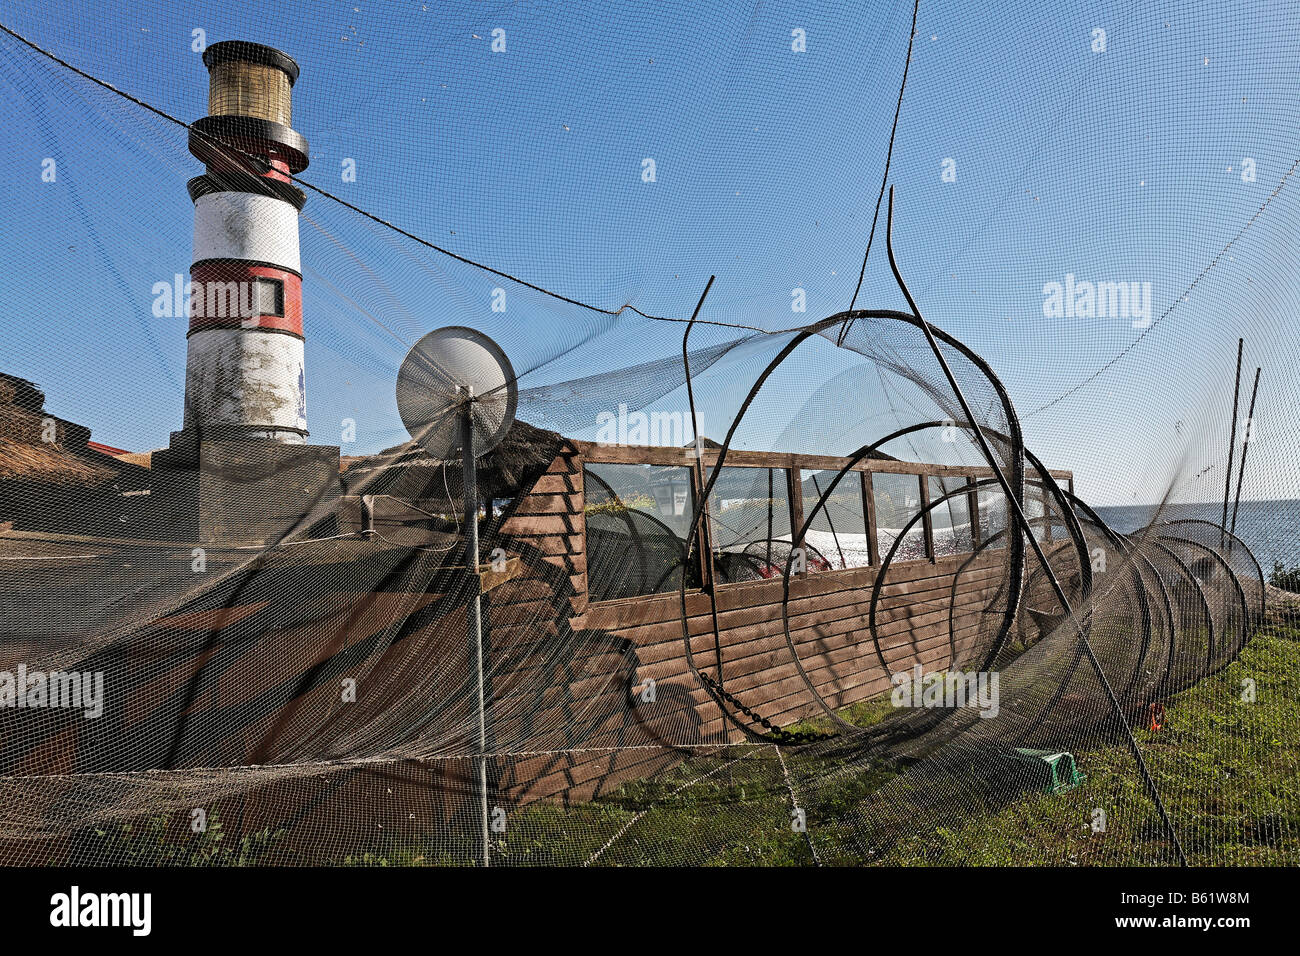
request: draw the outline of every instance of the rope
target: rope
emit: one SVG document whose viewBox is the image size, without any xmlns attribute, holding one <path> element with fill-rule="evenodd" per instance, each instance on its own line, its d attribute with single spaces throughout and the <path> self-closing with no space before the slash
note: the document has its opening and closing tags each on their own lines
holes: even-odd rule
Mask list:
<svg viewBox="0 0 1300 956">
<path fill-rule="evenodd" d="M 779 745 L 773 745 L 777 754 L 788 791 L 790 795 L 792 807 L 796 812 L 800 809 L 797 796 L 794 789 L 785 760 Z M 803 833 L 813 859 L 816 866 L 821 866 L 821 860 L 816 850 L 807 827 L 805 817 Z"/>
<path fill-rule="evenodd" d="M 528 280 L 475 260 L 425 239 L 401 227 L 293 174 L 286 174 L 290 180 L 319 195 L 338 204 L 367 219 L 385 227 L 414 242 L 450 258 L 563 302 L 597 313 L 615 317 L 628 310 L 650 320 L 685 323 L 691 320 L 647 313 L 627 303 L 614 310 L 590 304 L 544 287 Z M 255 161 L 259 157 L 215 137 L 158 107 L 151 104 L 72 64 L 1 23 L 0 31 L 80 77 L 210 142 L 221 149 Z M 780 334 L 786 330 L 775 332 L 739 323 L 712 322 L 705 320 L 707 324 L 771 334 Z"/>
</svg>

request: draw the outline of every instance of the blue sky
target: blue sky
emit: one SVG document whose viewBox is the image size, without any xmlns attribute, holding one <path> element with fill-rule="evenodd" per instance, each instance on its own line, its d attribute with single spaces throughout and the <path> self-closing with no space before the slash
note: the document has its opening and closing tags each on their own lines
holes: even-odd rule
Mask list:
<svg viewBox="0 0 1300 956">
<path fill-rule="evenodd" d="M 299 60 L 293 124 L 313 145 L 307 180 L 447 248 L 604 308 L 688 316 L 709 274 L 718 276 L 703 317 L 779 329 L 848 307 L 881 176 L 911 13 L 911 4 L 575 3 L 5 3 L 0 22 L 114 85 L 189 121 L 205 113 L 207 80 L 192 34 L 269 42 Z M 1291 421 L 1297 416 L 1294 231 L 1299 184 L 1288 180 L 1266 211 L 1216 263 L 1296 161 L 1298 34 L 1287 4 L 1057 4 L 923 2 L 890 178 L 897 190 L 896 251 L 924 315 L 983 353 L 1009 387 L 1032 445 L 1050 465 L 1074 468 L 1081 493 L 1100 504 L 1151 500 L 1175 479 L 1188 499 L 1220 495 L 1237 336 L 1247 337 L 1247 383 L 1256 363 L 1266 366 L 1246 497 L 1300 497 Z M 2 37 L 0 167 L 5 183 L 0 251 L 14 272 L 0 290 L 6 332 L 0 368 L 41 383 L 51 411 L 91 426 L 97 440 L 134 449 L 159 448 L 180 424 L 185 348 L 183 322 L 150 315 L 152 284 L 188 270 L 193 216 L 184 181 L 202 171 L 179 130 L 59 69 Z M 617 369 L 680 348 L 680 327 L 587 313 L 448 260 L 312 195 L 301 224 L 312 440 L 337 442 L 340 421 L 355 418 L 360 452 L 400 441 L 391 380 L 406 348 L 428 329 L 469 323 L 497 335 L 520 369 L 544 366 L 526 384 Z M 1158 324 L 1144 336 L 1123 318 L 1045 318 L 1042 287 L 1066 278 L 1150 283 Z M 859 304 L 902 308 L 878 235 Z M 812 356 L 783 378 L 784 387 L 812 389 L 839 368 Z M 1127 357 L 1066 399 L 1035 412 L 1132 345 Z M 806 289 L 808 313 L 791 314 L 791 289 Z M 490 312 L 492 289 L 507 289 L 508 313 Z M 41 181 L 44 159 L 57 161 L 56 182 Z M 495 28 L 505 30 L 506 53 L 490 50 Z M 806 52 L 791 50 L 793 29 L 806 31 Z M 356 182 L 341 180 L 343 160 L 356 160 Z M 642 180 L 644 159 L 655 160 L 655 182 Z M 1243 159 L 1253 159 L 1254 181 L 1242 181 Z"/>
</svg>

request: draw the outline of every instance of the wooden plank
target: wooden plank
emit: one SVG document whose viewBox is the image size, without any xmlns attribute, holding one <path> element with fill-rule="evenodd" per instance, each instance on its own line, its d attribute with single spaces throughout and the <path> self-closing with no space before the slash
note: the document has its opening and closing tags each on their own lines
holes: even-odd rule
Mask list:
<svg viewBox="0 0 1300 956">
<path fill-rule="evenodd" d="M 507 524 L 501 533 L 517 540 L 519 544 L 534 550 L 544 556 L 576 555 L 584 552 L 581 539 L 574 535 L 521 534 L 512 532 Z"/>
<path fill-rule="evenodd" d="M 563 514 L 572 515 L 580 513 L 583 508 L 583 496 L 576 492 L 560 494 L 527 494 L 516 499 L 511 517 L 529 515 Z"/>
<path fill-rule="evenodd" d="M 728 688 L 756 698 L 747 702 L 764 716 L 780 723 L 821 712 L 790 663 L 783 673 L 773 673 L 771 668 L 758 670 L 758 675 L 769 679 L 750 688 L 739 687 L 738 682 L 728 680 Z M 889 675 L 876 666 L 864 670 L 851 660 L 839 665 L 810 663 L 809 672 L 818 691 L 829 698 L 833 706 L 842 706 L 873 696 L 890 688 Z M 909 668 L 914 660 L 938 670 L 944 665 L 948 652 L 946 637 L 931 638 L 918 654 L 911 654 L 903 661 Z M 541 723 L 544 732 L 554 736 L 563 716 L 563 707 L 558 704 L 531 716 Z M 706 692 L 697 687 L 690 689 L 703 726 L 708 726 L 709 710 L 713 709 Z M 606 720 L 612 741 L 620 740 L 624 728 L 618 724 L 615 714 Z M 588 737 L 587 743 L 598 745 L 606 735 L 598 729 Z M 589 688 L 578 681 L 571 689 L 577 698 Z M 531 789 L 541 779 L 524 774 L 525 780 Z M 576 782 L 584 777 L 570 773 L 561 775 Z M 738 731 L 729 730 L 732 741 L 741 739 Z M 596 678 L 596 686 L 608 687 L 608 683 Z M 579 755 L 574 759 L 583 760 L 588 755 Z M 564 746 L 563 742 L 555 742 L 555 746 Z M 542 770 L 547 765 L 543 764 L 535 769 Z M 959 653 L 964 649 L 959 641 Z M 608 765 L 598 760 L 597 765 Z"/>
<path fill-rule="evenodd" d="M 763 698 L 758 689 L 773 681 L 797 674 L 795 659 L 783 642 L 772 642 L 772 646 L 760 653 L 726 661 L 726 688 L 751 704 Z M 855 640 L 842 637 L 835 647 L 828 642 L 813 647 L 806 643 L 798 646 L 798 661 L 812 676 L 829 667 L 836 675 L 884 673 L 870 640 Z M 884 643 L 881 648 L 890 673 L 910 668 L 915 657 L 934 648 L 948 649 L 950 643 L 944 621 L 942 627 L 927 628 L 925 633 L 908 632 Z M 679 657 L 656 664 L 642 664 L 637 670 L 638 679 L 651 678 L 662 684 L 673 682 L 694 683 Z M 978 614 L 958 618 L 957 645 L 971 633 L 978 622 Z M 756 691 L 753 700 L 743 695 Z"/>
<path fill-rule="evenodd" d="M 909 670 L 917 661 L 933 670 L 941 668 L 947 664 L 948 644 L 946 639 L 933 638 L 915 653 L 893 662 L 889 674 L 873 663 L 871 667 L 856 667 L 857 662 L 849 660 L 847 671 L 843 665 L 834 670 L 816 662 L 804 662 L 814 686 L 823 696 L 840 697 L 839 707 L 888 689 L 890 673 Z M 798 709 L 819 708 L 791 662 L 779 674 L 776 668 L 761 669 L 757 673 L 766 681 L 750 682 L 751 686 L 741 688 L 738 681 L 727 680 L 728 692 L 737 692 L 747 705 L 769 718 Z M 692 689 L 692 698 L 703 707 L 709 699 L 704 689 Z M 958 654 L 969 652 L 969 640 L 958 640 Z"/>
<path fill-rule="evenodd" d="M 746 701 L 747 706 L 774 723 L 781 725 L 812 715 L 819 715 L 824 712 L 808 692 L 805 684 L 797 676 L 779 681 L 758 690 L 765 698 L 756 704 Z M 873 674 L 864 674 L 860 680 L 846 682 L 840 686 L 832 677 L 820 682 L 814 677 L 814 686 L 833 708 L 841 708 L 879 695 L 891 689 L 890 675 L 879 671 Z M 942 669 L 948 652 L 946 646 L 925 652 L 919 662 L 930 670 Z"/>
<path fill-rule="evenodd" d="M 979 516 L 978 495 L 978 489 L 974 478 L 967 478 L 967 485 L 969 489 L 967 497 L 972 539 L 972 549 L 978 549 L 982 541 Z"/>
<path fill-rule="evenodd" d="M 809 661 L 828 654 L 861 657 L 864 666 L 879 666 L 874 647 L 864 627 L 835 627 L 815 626 L 792 632 L 800 660 Z M 758 638 L 727 646 L 724 650 L 729 679 L 791 661 L 789 650 L 779 626 Z M 914 643 L 923 643 L 933 637 L 947 643 L 948 609 L 941 608 L 922 618 L 892 622 L 879 627 L 882 650 L 887 653 Z M 637 651 L 640 661 L 639 674 L 668 679 L 685 675 L 687 671 L 681 638 L 676 641 Z M 957 610 L 953 618 L 957 633 L 980 622 L 980 609 Z M 709 635 L 699 635 L 691 641 L 696 653 L 711 658 L 712 644 Z M 525 654 L 516 665 L 528 670 L 536 669 L 527 663 Z"/>
<path fill-rule="evenodd" d="M 804 518 L 800 468 L 793 464 L 785 472 L 787 494 L 790 510 L 790 527 L 792 536 L 802 528 Z M 803 539 L 793 540 L 793 547 L 803 547 Z M 806 570 L 807 564 L 805 560 L 805 571 L 801 573 L 799 577 L 805 577 L 810 573 Z"/>
<path fill-rule="evenodd" d="M 831 620 L 836 615 L 865 617 L 869 609 L 867 595 L 857 592 L 843 592 L 830 601 L 811 599 L 792 603 L 790 610 L 792 626 L 797 628 L 812 615 L 826 615 L 825 620 Z M 764 604 L 753 607 L 721 611 L 718 621 L 725 641 L 736 640 L 744 633 L 743 628 L 764 622 L 781 623 L 781 608 L 779 604 Z M 881 601 L 878 616 L 882 623 L 889 623 L 903 610 L 925 602 L 938 600 L 946 607 L 950 584 L 949 579 L 935 579 L 930 589 L 911 593 L 905 601 L 886 594 Z M 678 616 L 665 621 L 610 631 L 615 634 L 632 640 L 642 646 L 651 646 L 660 640 L 677 641 L 681 640 L 681 622 Z M 973 589 L 994 585 L 1001 579 L 987 576 L 959 585 L 958 604 L 976 599 L 969 597 Z M 713 635 L 712 618 L 708 615 L 697 615 L 686 619 L 691 636 Z"/>
<path fill-rule="evenodd" d="M 926 556 L 933 562 L 936 558 L 934 541 L 933 524 L 933 517 L 931 512 L 927 510 L 930 503 L 930 481 L 929 476 L 924 476 L 919 480 L 921 508 L 923 513 L 922 517 L 923 535 Z"/>
<path fill-rule="evenodd" d="M 775 679 L 796 673 L 795 661 L 782 643 L 761 654 L 728 661 L 727 689 L 735 692 L 752 691 Z M 844 664 L 851 673 L 865 673 L 880 670 L 880 663 L 871 644 L 848 641 L 837 647 L 826 649 L 801 646 L 798 659 L 810 673 L 830 664 Z M 947 648 L 950 644 L 945 627 L 940 630 L 914 638 L 909 634 L 881 646 L 889 671 L 911 668 L 914 655 L 935 647 Z M 692 682 L 678 659 L 655 665 L 642 665 L 637 672 L 639 677 L 651 677 L 661 682 L 675 681 Z M 960 647 L 965 646 L 977 635 L 978 614 L 963 618 L 959 617 L 955 643 Z"/>
<path fill-rule="evenodd" d="M 865 613 L 858 616 L 822 622 L 812 622 L 802 627 L 791 629 L 791 637 L 797 646 L 817 644 L 829 648 L 852 646 L 863 648 L 863 653 L 874 657 L 874 644 L 870 639 Z M 939 607 L 913 617 L 878 622 L 878 632 L 883 650 L 890 650 L 926 634 L 928 629 L 938 628 L 946 637 L 949 608 Z M 777 620 L 766 627 L 758 626 L 742 640 L 723 644 L 723 655 L 728 667 L 737 666 L 747 657 L 778 652 L 778 656 L 789 656 L 783 630 Z M 681 660 L 684 668 L 682 641 L 680 635 L 677 640 L 649 648 L 640 649 L 638 655 L 644 666 Z M 691 643 L 694 652 L 712 658 L 713 643 L 711 634 L 692 635 Z M 962 608 L 956 610 L 954 616 L 958 626 L 978 619 L 980 608 Z"/>
<path fill-rule="evenodd" d="M 538 477 L 527 493 L 533 495 L 577 494 L 582 492 L 581 475 L 580 471 L 547 472 Z"/>
<path fill-rule="evenodd" d="M 863 472 L 861 481 L 866 521 L 869 556 L 869 564 L 874 568 L 880 568 L 880 557 L 878 547 L 878 536 L 876 512 L 872 477 L 870 472 Z"/>
<path fill-rule="evenodd" d="M 574 445 L 582 459 L 594 463 L 638 463 L 664 465 L 688 465 L 695 459 L 687 455 L 694 449 L 636 446 L 602 446 L 589 442 L 573 441 Z M 850 461 L 845 457 L 754 451 L 734 449 L 727 452 L 723 465 L 760 467 L 797 468 L 818 471 L 826 470 L 839 471 Z M 906 473 L 946 475 L 977 475 L 983 477 L 992 475 L 992 469 L 985 466 L 963 466 L 866 459 L 853 466 L 854 471 L 874 471 L 880 473 Z M 705 448 L 702 458 L 706 468 L 714 468 L 719 457 L 719 449 Z M 1052 468 L 1049 472 L 1054 478 L 1069 479 L 1073 473 Z"/>
<path fill-rule="evenodd" d="M 869 661 L 851 655 L 851 648 L 828 654 L 825 659 L 803 659 L 804 666 L 814 686 L 822 693 L 839 693 L 877 680 L 886 685 L 891 674 L 909 670 L 917 663 L 932 666 L 946 663 L 949 652 L 949 643 L 945 636 L 934 635 L 908 649 L 904 654 L 887 655 L 888 668 L 882 670 L 873 655 Z M 801 696 L 808 701 L 812 700 L 792 661 L 756 669 L 747 676 L 737 675 L 737 679 L 728 678 L 726 688 L 749 706 L 758 711 L 784 696 Z M 959 654 L 963 646 L 959 643 Z"/>
<path fill-rule="evenodd" d="M 860 621 L 834 622 L 791 630 L 801 655 L 808 653 L 807 645 L 818 643 L 825 648 L 851 646 L 864 648 L 864 652 L 874 657 L 874 647 L 866 637 L 865 614 Z M 914 640 L 925 639 L 920 629 L 927 626 L 940 628 L 938 632 L 946 641 L 948 608 L 940 606 L 921 616 L 881 622 L 879 629 L 883 649 L 887 651 Z M 788 659 L 789 652 L 778 622 L 770 622 L 769 629 L 746 641 L 726 645 L 724 652 L 729 668 L 737 666 L 739 672 L 746 668 L 740 662 L 755 655 L 776 653 L 779 658 Z M 670 673 L 675 669 L 684 673 L 683 648 L 680 635 L 674 640 L 637 650 L 643 667 L 667 666 L 663 673 Z M 978 622 L 982 609 L 978 607 L 969 609 L 957 609 L 954 616 L 957 629 Z M 712 648 L 712 634 L 693 635 L 692 645 L 698 654 L 710 655 Z"/>
<path fill-rule="evenodd" d="M 672 619 L 680 614 L 679 592 L 596 603 L 590 607 L 588 620 L 582 625 L 604 629 L 617 629 L 624 626 Z M 877 568 L 863 567 L 822 572 L 791 580 L 791 597 L 795 598 L 841 589 L 864 588 L 869 590 L 878 573 Z M 781 601 L 782 579 L 775 579 L 720 585 L 716 592 L 720 610 Z M 970 558 L 970 553 L 942 557 L 935 562 L 924 560 L 892 564 L 889 572 L 891 583 L 952 573 Z M 699 592 L 688 592 L 688 614 L 707 613 L 707 597 Z M 1001 564 L 1002 550 L 981 555 L 976 561 Z"/>
<path fill-rule="evenodd" d="M 486 563 L 478 565 L 478 576 L 480 583 L 480 592 L 485 594 L 518 577 L 523 573 L 524 568 L 518 556 L 508 557 L 503 567 L 496 571 L 491 563 Z"/>
<path fill-rule="evenodd" d="M 593 605 L 582 622 L 573 622 L 575 627 L 589 627 L 627 634 L 638 628 L 655 628 L 666 624 L 677 625 L 681 616 L 676 594 L 673 602 L 660 602 L 653 606 L 611 608 L 606 605 Z M 756 608 L 760 617 L 769 613 L 780 614 L 780 589 L 778 580 L 776 588 L 754 588 L 747 594 L 728 591 L 720 593 L 719 616 L 723 626 L 734 617 L 731 612 Z M 801 593 L 793 587 L 792 579 L 791 604 L 795 614 L 810 600 L 829 601 L 831 593 L 845 595 L 844 601 L 866 602 L 869 591 L 866 587 L 833 589 L 811 594 Z M 706 596 L 691 594 L 687 601 L 687 617 L 693 620 L 710 614 Z M 887 607 L 889 601 L 911 585 L 906 582 L 888 583 L 882 590 L 882 600 Z M 950 581 L 950 575 L 940 580 Z M 704 622 L 710 628 L 712 622 Z"/>
<path fill-rule="evenodd" d="M 514 536 L 576 536 L 581 534 L 580 515 L 551 513 L 549 514 L 535 514 L 513 515 L 503 524 L 503 533 Z"/>
</svg>

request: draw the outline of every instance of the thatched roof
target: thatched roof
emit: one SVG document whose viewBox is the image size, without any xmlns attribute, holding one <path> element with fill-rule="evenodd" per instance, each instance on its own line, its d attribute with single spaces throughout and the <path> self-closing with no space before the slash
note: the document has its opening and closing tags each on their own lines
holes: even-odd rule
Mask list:
<svg viewBox="0 0 1300 956">
<path fill-rule="evenodd" d="M 34 383 L 0 372 L 0 480 L 73 488 L 92 489 L 108 485 L 133 469 L 131 465 L 87 448 L 91 429 L 45 413 L 43 406 L 44 396 Z"/>
<path fill-rule="evenodd" d="M 0 407 L 12 406 L 33 414 L 41 414 L 44 404 L 45 396 L 35 384 L 27 380 L 0 372 Z"/>
<path fill-rule="evenodd" d="M 31 482 L 72 487 L 95 488 L 108 484 L 117 477 L 117 471 L 108 465 L 109 459 L 105 459 L 105 464 L 96 463 L 89 456 L 79 455 L 54 444 L 29 444 L 15 442 L 0 438 L 0 480 Z"/>
<path fill-rule="evenodd" d="M 488 454 L 479 459 L 478 477 L 483 497 L 511 497 L 531 484 L 552 462 L 566 443 L 566 438 L 556 433 L 516 420 L 500 444 Z M 443 463 L 433 459 L 412 440 L 369 456 L 349 457 L 343 461 L 343 481 L 353 491 L 365 482 L 367 493 L 382 493 L 387 485 L 401 475 L 409 476 L 413 472 L 428 469 L 432 481 L 435 469 L 440 484 L 443 480 Z M 446 469 L 446 476 L 454 493 L 460 476 L 460 467 Z"/>
</svg>

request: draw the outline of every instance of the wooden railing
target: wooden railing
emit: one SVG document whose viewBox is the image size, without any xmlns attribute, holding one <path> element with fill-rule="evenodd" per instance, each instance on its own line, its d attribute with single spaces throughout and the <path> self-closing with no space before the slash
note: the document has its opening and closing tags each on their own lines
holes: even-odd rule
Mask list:
<svg viewBox="0 0 1300 956">
<path fill-rule="evenodd" d="M 923 562 L 936 563 L 941 556 L 936 554 L 933 513 L 927 510 L 930 503 L 930 478 L 965 478 L 969 488 L 967 499 L 972 548 L 978 548 L 982 539 L 978 480 L 992 478 L 995 472 L 987 466 L 952 465 L 865 458 L 848 469 L 858 474 L 870 568 L 878 568 L 881 560 L 873 479 L 876 474 L 899 474 L 917 476 L 925 549 L 924 558 L 894 561 L 901 566 Z M 694 502 L 704 493 L 695 465 L 697 453 L 704 464 L 705 478 L 721 456 L 717 448 L 635 446 L 614 446 L 582 441 L 572 442 L 583 464 L 642 464 L 685 467 L 689 473 Z M 846 457 L 790 453 L 731 450 L 726 453 L 724 467 L 776 468 L 785 470 L 791 533 L 803 525 L 803 472 L 842 471 L 850 459 Z M 1073 472 L 1061 469 L 1049 469 L 1050 476 L 1073 494 Z M 712 570 L 702 548 L 698 550 L 700 580 L 710 582 Z M 804 572 L 799 576 L 849 573 L 857 568 L 833 568 L 829 571 Z M 1034 486 L 1032 470 L 1027 482 L 1032 494 Z M 1045 514 L 1053 511 L 1043 495 Z M 726 588 L 742 585 L 721 583 L 716 586 Z"/>
</svg>

